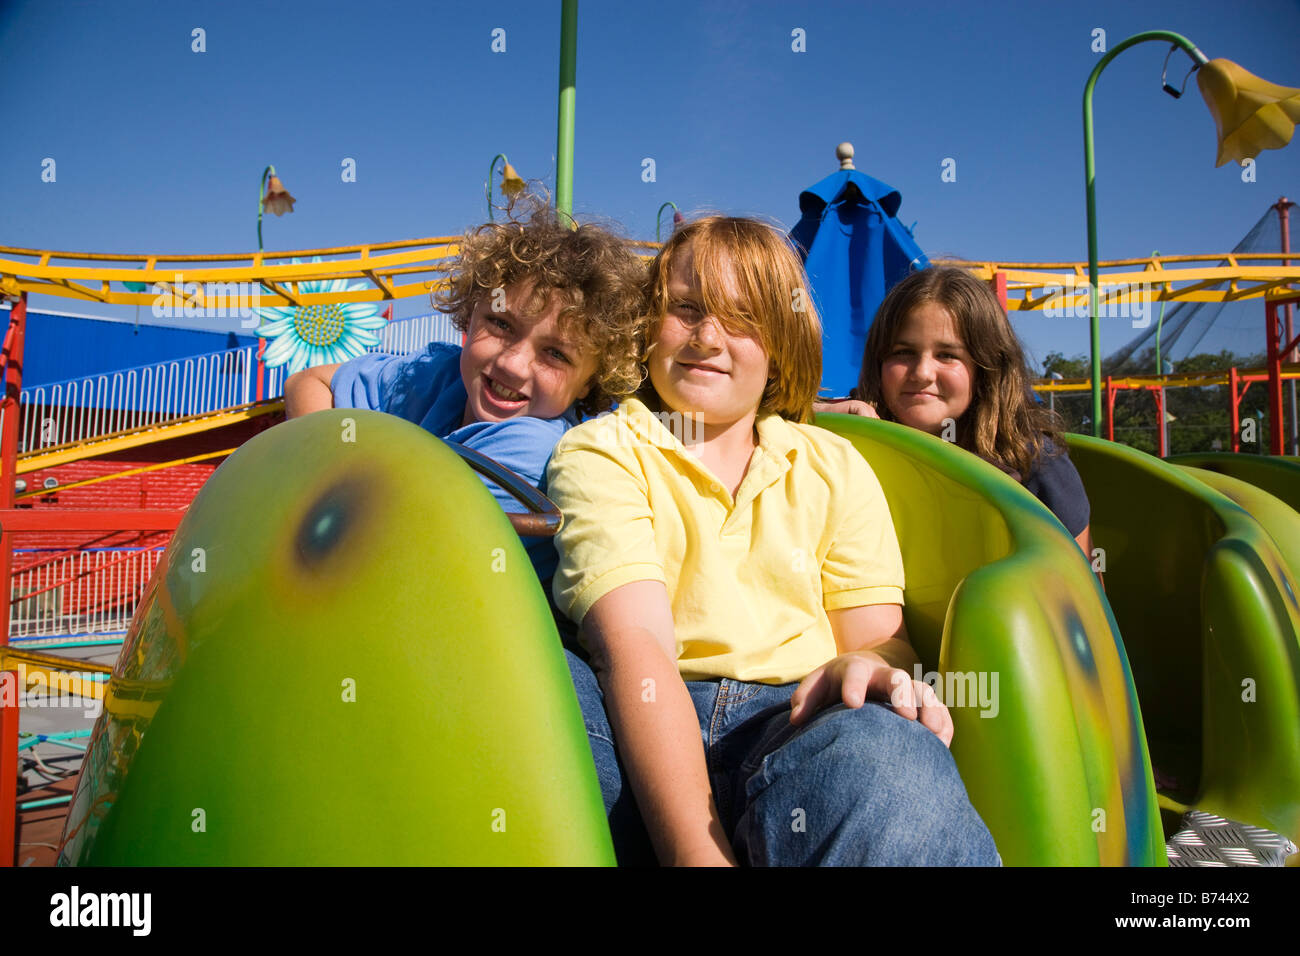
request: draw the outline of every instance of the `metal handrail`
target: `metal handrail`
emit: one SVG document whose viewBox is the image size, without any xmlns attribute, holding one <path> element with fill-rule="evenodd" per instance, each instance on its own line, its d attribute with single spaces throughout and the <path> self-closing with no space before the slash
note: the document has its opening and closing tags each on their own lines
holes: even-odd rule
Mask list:
<svg viewBox="0 0 1300 956">
<path fill-rule="evenodd" d="M 462 445 L 448 442 L 449 446 L 477 473 L 486 477 L 501 487 L 527 509 L 529 513 L 507 513 L 507 517 L 517 534 L 524 536 L 554 536 L 563 525 L 563 515 L 555 504 L 537 488 L 520 476 L 492 459 Z"/>
<path fill-rule="evenodd" d="M 243 405 L 254 400 L 257 346 L 248 345 L 26 387 L 21 392 L 20 452 L 71 444 Z M 389 322 L 381 332 L 381 343 L 367 350 L 401 354 L 417 351 L 432 342 L 459 343 L 461 336 L 445 314 L 432 313 Z M 284 367 L 267 368 L 267 399 L 283 395 Z"/>
</svg>

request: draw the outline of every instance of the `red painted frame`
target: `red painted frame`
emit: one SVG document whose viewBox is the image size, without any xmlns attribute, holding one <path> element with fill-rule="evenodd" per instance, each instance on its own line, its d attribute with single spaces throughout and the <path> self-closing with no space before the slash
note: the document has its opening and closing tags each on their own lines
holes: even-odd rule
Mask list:
<svg viewBox="0 0 1300 956">
<path fill-rule="evenodd" d="M 14 508 L 16 465 L 27 299 L 25 292 L 11 310 L 9 325 L 4 338 L 5 390 L 0 407 L 4 413 L 3 428 L 0 432 L 0 581 L 10 581 L 12 572 L 12 535 L 21 531 L 175 531 L 185 513 L 183 509 L 140 509 L 106 510 Z M 0 866 L 9 867 L 17 864 L 16 840 L 19 706 L 17 693 L 0 694 Z M 10 603 L 7 593 L 0 601 L 0 652 L 8 646 Z M 11 681 L 10 690 L 19 690 L 17 671 L 0 671 L 0 680 Z"/>
</svg>

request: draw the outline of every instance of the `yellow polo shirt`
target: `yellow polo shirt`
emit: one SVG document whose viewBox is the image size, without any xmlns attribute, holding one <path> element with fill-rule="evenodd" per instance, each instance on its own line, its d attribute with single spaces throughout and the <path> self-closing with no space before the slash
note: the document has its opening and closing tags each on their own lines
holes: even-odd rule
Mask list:
<svg viewBox="0 0 1300 956">
<path fill-rule="evenodd" d="M 903 604 L 904 569 L 890 513 L 877 478 L 851 443 L 821 428 L 767 415 L 757 421 L 759 442 L 735 497 L 679 439 L 681 419 L 655 414 L 635 398 L 606 415 L 573 428 L 560 440 L 549 463 L 547 493 L 565 514 L 564 526 L 555 540 L 561 561 L 552 586 L 557 605 L 578 623 L 597 600 L 618 587 L 642 579 L 665 583 L 674 616 L 679 671 L 685 681 L 721 677 L 774 684 L 797 681 L 838 653 L 826 611 L 863 605 Z"/>
</svg>

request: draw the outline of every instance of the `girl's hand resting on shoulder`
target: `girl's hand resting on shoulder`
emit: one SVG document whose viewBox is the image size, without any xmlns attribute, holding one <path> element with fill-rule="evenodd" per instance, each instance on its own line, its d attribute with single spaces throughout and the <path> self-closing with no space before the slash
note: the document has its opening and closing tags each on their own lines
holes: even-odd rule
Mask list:
<svg viewBox="0 0 1300 956">
<path fill-rule="evenodd" d="M 840 701 L 854 709 L 861 707 L 868 698 L 889 702 L 891 709 L 904 718 L 916 720 L 936 734 L 945 746 L 950 746 L 954 728 L 949 710 L 938 699 L 932 687 L 923 681 L 913 680 L 906 671 L 892 666 L 879 655 L 869 650 L 861 650 L 842 654 L 813 671 L 804 679 L 791 697 L 791 723 L 797 725 L 807 722 L 819 711 Z"/>
<path fill-rule="evenodd" d="M 879 419 L 879 417 L 874 404 L 855 399 L 845 398 L 813 403 L 813 412 L 820 414 L 827 413 L 848 414 Z"/>
</svg>

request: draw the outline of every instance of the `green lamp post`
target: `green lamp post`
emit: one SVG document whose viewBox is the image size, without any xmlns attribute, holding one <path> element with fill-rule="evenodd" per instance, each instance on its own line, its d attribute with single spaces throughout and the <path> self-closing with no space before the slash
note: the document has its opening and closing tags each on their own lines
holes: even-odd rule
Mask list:
<svg viewBox="0 0 1300 956">
<path fill-rule="evenodd" d="M 1089 273 L 1092 409 L 1091 422 L 1093 436 L 1100 437 L 1102 424 L 1100 335 L 1098 309 L 1098 255 L 1092 96 L 1099 75 L 1114 58 L 1131 46 L 1150 41 L 1167 42 L 1185 51 L 1192 59 L 1198 85 L 1217 126 L 1218 140 L 1217 167 L 1231 160 L 1238 162 L 1257 156 L 1263 149 L 1280 148 L 1288 143 L 1300 118 L 1300 90 L 1270 84 L 1226 59 L 1209 60 L 1195 45 L 1179 34 L 1166 31 L 1147 31 L 1131 36 L 1110 50 L 1097 64 L 1084 87 L 1083 106 Z M 1183 94 L 1161 79 L 1165 90 L 1176 98 Z"/>
<path fill-rule="evenodd" d="M 510 201 L 518 196 L 525 188 L 526 184 L 509 162 L 504 153 L 499 153 L 492 159 L 485 188 L 489 220 L 494 222 L 494 209 L 492 201 L 492 187 L 497 161 L 503 162 L 501 191 Z"/>
<path fill-rule="evenodd" d="M 268 211 L 279 217 L 286 212 L 293 212 L 295 200 L 284 187 L 277 175 L 274 165 L 268 165 L 264 170 L 259 188 L 258 215 L 258 248 L 260 253 L 263 249 L 262 226 L 263 211 Z"/>
<path fill-rule="evenodd" d="M 674 203 L 669 201 L 662 204 L 659 208 L 656 215 L 656 243 L 662 243 L 661 234 L 661 222 L 662 214 L 664 210 L 671 207 L 674 210 L 672 220 L 674 225 L 674 229 L 680 224 L 685 221 L 685 217 L 681 213 Z"/>
</svg>

